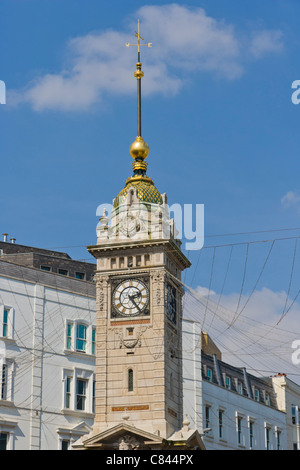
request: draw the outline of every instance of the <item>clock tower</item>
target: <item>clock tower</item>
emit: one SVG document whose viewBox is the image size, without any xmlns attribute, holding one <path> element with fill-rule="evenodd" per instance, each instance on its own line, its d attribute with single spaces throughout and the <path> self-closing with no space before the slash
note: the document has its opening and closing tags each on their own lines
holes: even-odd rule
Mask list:
<svg viewBox="0 0 300 470">
<path fill-rule="evenodd" d="M 202 441 L 196 430 L 190 430 L 188 419 L 183 417 L 182 364 L 182 303 L 183 291 L 180 274 L 191 265 L 181 250 L 181 243 L 176 237 L 174 222 L 169 217 L 166 195 L 160 193 L 146 173 L 149 148 L 141 134 L 141 81 L 143 74 L 140 59 L 140 47 L 147 44 L 142 43 L 138 28 L 137 34 L 138 60 L 134 75 L 137 80 L 138 112 L 138 135 L 128 150 L 132 158 L 133 174 L 125 181 L 125 186 L 114 199 L 110 219 L 105 209 L 97 229 L 97 243 L 86 248 L 97 260 L 97 270 L 95 275 L 97 308 L 96 345 L 95 419 L 92 433 L 79 441 L 73 448 L 110 449 L 150 449 L 202 447 Z"/>
</svg>

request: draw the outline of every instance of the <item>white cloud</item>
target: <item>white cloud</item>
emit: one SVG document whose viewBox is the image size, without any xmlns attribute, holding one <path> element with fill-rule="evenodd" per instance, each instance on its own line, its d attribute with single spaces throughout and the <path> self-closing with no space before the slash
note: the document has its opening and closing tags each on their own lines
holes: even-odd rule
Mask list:
<svg viewBox="0 0 300 470">
<path fill-rule="evenodd" d="M 191 293 L 187 293 L 184 303 L 184 317 L 200 322 L 202 329 L 210 335 L 222 352 L 224 361 L 239 367 L 246 366 L 250 372 L 260 375 L 268 375 L 279 372 L 290 373 L 291 380 L 300 381 L 299 366 L 292 363 L 292 355 L 294 351 L 292 345 L 294 340 L 300 340 L 300 326 L 299 322 L 300 314 L 300 296 L 296 299 L 296 293 L 289 297 L 285 291 L 276 292 L 265 287 L 259 290 L 254 291 L 251 297 L 247 294 L 242 295 L 235 293 L 224 295 L 220 298 L 219 294 L 213 291 L 209 292 L 206 288 L 199 287 Z"/>
<path fill-rule="evenodd" d="M 156 60 L 166 61 L 168 65 L 184 70 L 184 72 L 195 70 L 205 70 L 213 72 L 230 79 L 238 78 L 242 73 L 242 68 L 239 63 L 240 47 L 233 27 L 208 16 L 202 8 L 192 9 L 175 4 L 158 7 L 148 6 L 142 7 L 137 13 L 141 20 L 144 34 L 153 40 L 155 47 L 154 56 Z"/>
<path fill-rule="evenodd" d="M 289 208 L 293 207 L 300 211 L 300 195 L 299 191 L 288 191 L 281 199 L 281 203 L 284 208 Z"/>
<path fill-rule="evenodd" d="M 256 59 L 260 58 L 267 54 L 281 52 L 283 48 L 282 37 L 283 35 L 281 31 L 277 30 L 263 30 L 261 31 L 257 31 L 252 34 L 252 39 L 250 44 L 249 51 Z"/>
<path fill-rule="evenodd" d="M 192 294 L 188 294 L 190 303 L 192 296 L 196 297 L 200 302 L 198 311 L 203 313 L 205 309 L 206 318 L 199 316 L 199 322 L 203 321 L 203 326 L 206 327 L 218 320 L 226 326 L 230 325 L 239 324 L 239 317 L 243 323 L 245 318 L 250 318 L 255 321 L 275 325 L 280 320 L 284 310 L 287 310 L 292 303 L 292 298 L 287 299 L 287 295 L 285 291 L 275 292 L 265 287 L 260 290 L 254 291 L 252 295 L 235 293 L 224 295 L 219 300 L 219 294 L 202 287 L 198 286 Z M 295 319 L 296 321 L 293 327 L 297 326 L 300 335 L 300 326 L 297 315 L 300 315 L 300 305 L 295 302 L 289 313 L 289 322 Z M 186 313 L 193 315 L 194 309 L 187 307 Z M 208 300 L 208 307 L 206 307 Z"/>
<path fill-rule="evenodd" d="M 202 71 L 230 80 L 237 79 L 244 73 L 245 46 L 238 36 L 233 26 L 208 16 L 202 8 L 191 8 L 176 4 L 158 6 L 143 6 L 127 21 L 126 30 L 122 32 L 110 30 L 71 39 L 67 46 L 67 65 L 58 73 L 51 73 L 38 77 L 23 90 L 15 90 L 12 96 L 15 103 L 27 102 L 38 112 L 46 109 L 61 110 L 84 110 L 101 101 L 106 94 L 122 95 L 134 93 L 136 86 L 133 74 L 137 55 L 136 48 L 125 48 L 125 42 L 134 42 L 133 32 L 136 28 L 136 18 L 140 19 L 142 35 L 146 42 L 153 42 L 153 49 L 143 50 L 145 76 L 143 80 L 143 96 L 155 93 L 173 95 L 179 92 L 183 85 Z M 262 31 L 251 39 L 251 51 L 258 58 L 267 52 L 274 52 L 279 49 L 281 39 L 277 31 Z"/>
</svg>

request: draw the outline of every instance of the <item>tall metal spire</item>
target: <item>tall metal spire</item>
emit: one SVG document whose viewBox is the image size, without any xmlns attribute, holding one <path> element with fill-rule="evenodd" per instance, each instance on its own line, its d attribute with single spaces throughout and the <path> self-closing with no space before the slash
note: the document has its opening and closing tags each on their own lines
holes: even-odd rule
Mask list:
<svg viewBox="0 0 300 470">
<path fill-rule="evenodd" d="M 134 75 L 137 79 L 137 136 L 141 137 L 141 83 L 141 79 L 144 75 L 144 74 L 141 69 L 142 69 L 142 65 L 140 57 L 140 50 L 141 46 L 152 47 L 152 43 L 141 43 L 141 39 L 143 41 L 145 40 L 140 36 L 139 25 L 139 19 L 138 21 L 138 29 L 137 33 L 135 30 L 135 37 L 137 37 L 139 43 L 135 44 L 126 43 L 126 47 L 135 46 L 138 48 L 138 62 L 136 63 L 136 67 L 137 67 L 135 72 Z"/>
<path fill-rule="evenodd" d="M 144 75 L 142 70 L 141 55 L 141 46 L 152 47 L 152 43 L 142 43 L 144 40 L 140 33 L 138 20 L 138 28 L 135 32 L 135 36 L 137 39 L 137 44 L 126 43 L 127 47 L 133 46 L 137 47 L 138 56 L 138 60 L 134 74 L 137 80 L 137 135 L 134 141 L 129 148 L 129 152 L 134 161 L 132 162 L 133 174 L 126 181 L 125 187 L 123 189 L 114 200 L 114 208 L 118 208 L 120 204 L 126 203 L 129 188 L 136 188 L 138 199 L 145 204 L 163 204 L 162 196 L 156 188 L 151 178 L 147 176 L 146 172 L 148 163 L 146 161 L 149 151 L 149 147 L 141 135 L 141 80 Z"/>
</svg>

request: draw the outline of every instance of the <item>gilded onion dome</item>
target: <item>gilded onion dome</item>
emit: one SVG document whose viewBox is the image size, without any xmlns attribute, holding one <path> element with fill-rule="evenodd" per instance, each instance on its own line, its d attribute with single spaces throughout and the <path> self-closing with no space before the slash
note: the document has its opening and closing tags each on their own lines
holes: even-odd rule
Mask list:
<svg viewBox="0 0 300 470">
<path fill-rule="evenodd" d="M 114 208 L 117 208 L 120 204 L 125 203 L 129 189 L 132 187 L 137 190 L 137 197 L 142 203 L 159 204 L 163 204 L 162 196 L 155 186 L 152 179 L 146 175 L 147 164 L 145 160 L 147 158 L 149 151 L 148 144 L 139 135 L 131 145 L 129 150 L 131 155 L 134 160 L 132 164 L 133 168 L 133 175 L 127 179 L 125 187 L 120 192 L 114 200 Z"/>
<path fill-rule="evenodd" d="M 137 189 L 137 196 L 140 201 L 145 204 L 149 203 L 154 204 L 162 204 L 162 199 L 161 195 L 152 182 L 152 184 L 145 181 L 132 181 L 126 185 L 120 192 L 114 201 L 114 208 L 117 208 L 120 204 L 125 203 L 129 189 L 133 187 Z"/>
</svg>

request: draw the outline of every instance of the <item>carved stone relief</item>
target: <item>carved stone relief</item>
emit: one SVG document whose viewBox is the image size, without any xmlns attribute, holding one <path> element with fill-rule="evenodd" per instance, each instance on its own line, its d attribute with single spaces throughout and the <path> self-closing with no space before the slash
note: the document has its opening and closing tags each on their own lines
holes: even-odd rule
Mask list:
<svg viewBox="0 0 300 470">
<path fill-rule="evenodd" d="M 118 338 L 119 342 L 119 346 L 120 348 L 124 347 L 130 349 L 137 347 L 141 347 L 142 343 L 141 339 L 146 330 L 151 326 L 150 325 L 146 325 L 141 326 L 136 326 L 132 329 L 132 333 L 130 336 L 127 328 L 110 328 L 109 331 L 113 331 Z"/>
<path fill-rule="evenodd" d="M 114 443 L 113 447 L 119 450 L 137 450 L 140 448 L 141 444 L 139 441 L 129 434 L 126 434 L 118 439 L 117 442 Z"/>
<path fill-rule="evenodd" d="M 105 295 L 107 288 L 108 280 L 109 280 L 108 276 L 105 276 L 97 275 L 96 279 L 97 293 L 96 292 L 97 299 L 97 303 L 99 311 L 104 311 L 105 307 L 105 301 L 106 295 Z"/>
<path fill-rule="evenodd" d="M 158 271 L 153 271 L 151 274 L 153 289 L 153 299 L 154 305 L 155 305 L 159 306 L 163 304 L 164 300 L 164 295 L 163 286 L 165 275 L 165 271 L 163 270 L 156 270 Z"/>
</svg>

